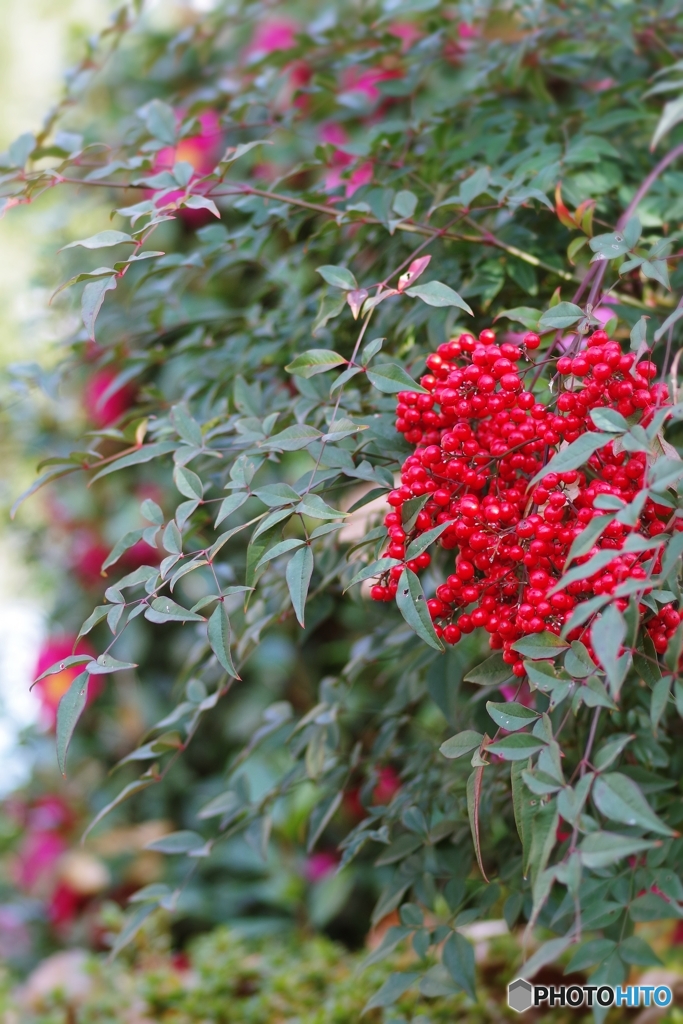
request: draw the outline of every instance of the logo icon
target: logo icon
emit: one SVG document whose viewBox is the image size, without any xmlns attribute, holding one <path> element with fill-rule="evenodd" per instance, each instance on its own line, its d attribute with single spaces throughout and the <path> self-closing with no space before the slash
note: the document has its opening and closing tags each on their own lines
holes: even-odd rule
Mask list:
<svg viewBox="0 0 683 1024">
<path fill-rule="evenodd" d="M 533 1000 L 533 989 L 531 984 L 524 979 L 519 978 L 508 985 L 508 1004 L 510 1008 L 520 1013 L 526 1011 L 532 1006 Z"/>
</svg>

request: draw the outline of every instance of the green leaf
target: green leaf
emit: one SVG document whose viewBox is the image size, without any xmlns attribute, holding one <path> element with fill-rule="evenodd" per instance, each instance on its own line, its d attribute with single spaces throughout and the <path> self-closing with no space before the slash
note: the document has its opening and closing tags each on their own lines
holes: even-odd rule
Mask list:
<svg viewBox="0 0 683 1024">
<path fill-rule="evenodd" d="M 154 623 L 181 622 L 206 622 L 205 618 L 198 614 L 190 611 L 179 605 L 168 597 L 157 597 L 151 602 L 151 606 L 145 611 L 145 618 Z"/>
<path fill-rule="evenodd" d="M 392 210 L 399 215 L 403 219 L 412 217 L 415 211 L 417 204 L 417 197 L 413 192 L 406 190 L 400 190 L 394 198 L 392 205 Z"/>
<path fill-rule="evenodd" d="M 488 882 L 483 863 L 481 851 L 480 822 L 480 804 L 483 781 L 484 765 L 478 765 L 468 777 L 466 791 L 468 816 L 472 838 L 478 865 L 484 880 Z"/>
<path fill-rule="evenodd" d="M 539 333 L 544 333 L 551 330 L 560 330 L 568 328 L 572 326 L 585 316 L 583 309 L 574 303 L 570 302 L 559 302 L 553 307 L 543 312 L 538 322 Z"/>
<path fill-rule="evenodd" d="M 210 646 L 220 665 L 229 675 L 236 679 L 240 678 L 233 662 L 230 648 L 231 642 L 231 629 L 228 615 L 223 601 L 219 601 L 209 619 L 207 626 L 207 633 Z"/>
<path fill-rule="evenodd" d="M 600 430 L 618 434 L 625 434 L 629 429 L 629 423 L 617 410 L 609 408 L 599 408 L 591 410 L 590 415 L 595 426 Z"/>
<path fill-rule="evenodd" d="M 499 727 L 511 733 L 524 728 L 529 725 L 539 717 L 539 713 L 530 708 L 516 702 L 497 703 L 489 701 L 485 705 L 490 716 Z"/>
<path fill-rule="evenodd" d="M 299 548 L 287 564 L 285 575 L 293 607 L 299 624 L 304 628 L 305 604 L 314 567 L 314 557 L 309 544 Z"/>
<path fill-rule="evenodd" d="M 436 634 L 427 608 L 423 590 L 419 579 L 415 573 L 406 568 L 399 580 L 396 601 L 399 610 L 408 624 L 420 638 L 436 650 L 443 651 L 443 646 Z"/>
<path fill-rule="evenodd" d="M 414 391 L 418 393 L 428 393 L 423 387 L 415 382 L 399 364 L 387 362 L 387 363 L 375 364 L 372 370 L 367 370 L 367 376 L 371 383 L 381 392 L 391 394 L 398 393 L 402 391 Z"/>
<path fill-rule="evenodd" d="M 495 653 L 469 671 L 464 677 L 464 681 L 483 686 L 498 686 L 513 678 L 510 666 L 504 662 L 501 653 Z"/>
<path fill-rule="evenodd" d="M 609 819 L 626 825 L 639 827 L 668 837 L 676 834 L 652 810 L 638 785 L 631 779 L 621 773 L 613 772 L 598 777 L 593 788 L 593 800 L 599 811 Z"/>
<path fill-rule="evenodd" d="M 297 538 L 288 538 L 275 545 L 264 553 L 255 568 L 257 572 L 271 560 L 283 554 L 301 547 L 306 543 L 302 540 Z"/>
<path fill-rule="evenodd" d="M 138 111 L 151 135 L 167 145 L 173 145 L 176 140 L 176 116 L 172 107 L 158 98 L 155 98 Z"/>
<path fill-rule="evenodd" d="M 309 493 L 303 497 L 294 510 L 297 513 L 305 515 L 315 519 L 335 519 L 344 517 L 348 514 L 333 508 L 329 505 L 317 494 Z"/>
<path fill-rule="evenodd" d="M 125 918 L 124 926 L 118 935 L 112 947 L 109 955 L 111 959 L 117 956 L 120 951 L 131 942 L 146 920 L 149 916 L 157 910 L 157 903 L 145 903 Z"/>
<path fill-rule="evenodd" d="M 203 437 L 200 425 L 189 415 L 182 405 L 176 405 L 172 407 L 170 419 L 173 425 L 180 438 L 193 447 L 199 448 L 203 448 Z"/>
<path fill-rule="evenodd" d="M 386 850 L 379 855 L 375 862 L 375 866 L 383 866 L 391 864 L 408 857 L 423 845 L 423 840 L 420 836 L 412 834 L 404 834 L 395 839 Z"/>
<path fill-rule="evenodd" d="M 618 695 L 630 662 L 628 654 L 619 656 L 626 636 L 627 629 L 624 617 L 615 605 L 610 604 L 601 614 L 599 618 L 595 620 L 591 628 L 591 642 L 595 653 L 607 677 L 612 695 L 616 699 Z"/>
<path fill-rule="evenodd" d="M 258 444 L 261 449 L 271 449 L 283 451 L 297 451 L 307 447 L 313 441 L 321 436 L 321 432 L 312 426 L 303 424 L 298 424 L 286 428 L 279 433 Z"/>
<path fill-rule="evenodd" d="M 543 967 L 557 960 L 571 944 L 573 940 L 573 936 L 570 935 L 559 938 L 549 940 L 543 943 L 529 959 L 519 969 L 518 976 L 530 979 Z"/>
<path fill-rule="evenodd" d="M 66 776 L 66 755 L 77 723 L 86 705 L 88 692 L 89 676 L 87 672 L 82 672 L 74 679 L 69 688 L 60 700 L 57 711 L 56 728 L 56 740 L 57 756 L 60 772 Z"/>
<path fill-rule="evenodd" d="M 247 492 L 234 492 L 225 498 L 221 503 L 214 527 L 215 528 L 246 502 L 248 497 Z"/>
<path fill-rule="evenodd" d="M 130 783 L 111 801 L 101 809 L 92 821 L 88 825 L 81 840 L 84 842 L 88 835 L 103 819 L 107 815 L 114 809 L 130 797 L 156 783 L 159 780 L 151 774 L 146 773 L 138 779 Z"/>
<path fill-rule="evenodd" d="M 203 486 L 201 480 L 197 474 L 185 467 L 179 466 L 174 467 L 174 481 L 177 488 L 181 494 L 190 499 L 202 500 L 203 495 Z"/>
<path fill-rule="evenodd" d="M 447 939 L 442 952 L 442 961 L 453 981 L 465 991 L 472 1000 L 476 1000 L 475 981 L 475 966 L 474 951 L 469 941 L 460 932 L 455 931 Z"/>
<path fill-rule="evenodd" d="M 526 733 L 515 733 L 487 746 L 487 751 L 498 755 L 507 761 L 518 761 L 525 760 L 546 746 L 545 741 Z"/>
<path fill-rule="evenodd" d="M 101 470 L 93 477 L 91 483 L 118 470 L 145 463 L 176 450 L 178 446 L 176 442 L 170 441 L 161 441 L 142 446 L 137 450 L 111 463 Z"/>
<path fill-rule="evenodd" d="M 307 379 L 317 374 L 321 373 L 348 362 L 345 358 L 334 351 L 325 349 L 312 349 L 296 357 L 292 362 L 285 366 L 285 370 L 290 373 Z"/>
<path fill-rule="evenodd" d="M 513 650 L 532 660 L 546 659 L 568 649 L 569 644 L 550 631 L 546 631 L 538 634 L 531 634 L 516 641 L 512 645 Z"/>
<path fill-rule="evenodd" d="M 603 744 L 596 752 L 592 759 L 593 764 L 598 771 L 602 771 L 611 765 L 618 757 L 625 748 L 636 736 L 625 734 L 618 734 Z"/>
<path fill-rule="evenodd" d="M 179 831 L 170 833 L 159 838 L 151 841 L 145 845 L 145 849 L 166 854 L 182 854 L 197 850 L 201 848 L 205 845 L 205 841 L 202 836 L 193 831 L 187 830 L 181 830 Z"/>
<path fill-rule="evenodd" d="M 93 660 L 92 655 L 71 655 L 66 657 L 55 663 L 45 670 L 34 680 L 34 684 L 48 676 L 59 673 L 75 665 L 79 665 L 87 663 Z M 102 614 L 97 621 L 105 617 Z M 106 609 L 105 614 L 109 609 L 105 606 Z"/>
<path fill-rule="evenodd" d="M 448 286 L 438 281 L 430 281 L 425 284 L 413 286 L 405 291 L 406 295 L 420 299 L 427 304 L 436 307 L 457 307 L 474 316 L 472 310 L 459 294 Z"/>
<path fill-rule="evenodd" d="M 539 310 L 529 307 L 517 307 L 500 311 L 493 320 L 495 321 L 502 317 L 521 323 L 527 330 L 537 331 L 541 314 Z"/>
<path fill-rule="evenodd" d="M 564 661 L 564 668 L 567 673 L 574 678 L 585 678 L 595 672 L 597 667 L 590 656 L 584 644 L 579 641 L 572 641 L 570 650 L 566 653 Z"/>
<path fill-rule="evenodd" d="M 124 243 L 135 244 L 135 240 L 128 234 L 117 230 L 109 229 L 100 232 L 85 239 L 75 241 L 63 247 L 60 251 L 80 246 L 89 249 L 95 249 L 112 246 Z"/>
<path fill-rule="evenodd" d="M 650 148 L 654 150 L 663 137 L 674 127 L 683 120 L 683 95 L 665 104 L 661 115 L 652 139 Z"/>
<path fill-rule="evenodd" d="M 676 903 L 668 901 L 657 893 L 649 892 L 634 899 L 629 906 L 629 915 L 633 921 L 638 922 L 660 920 L 683 917 L 683 913 Z"/>
<path fill-rule="evenodd" d="M 410 543 L 406 551 L 406 561 L 416 558 L 422 553 L 452 525 L 452 520 L 449 520 L 421 534 Z"/>
<path fill-rule="evenodd" d="M 136 663 L 120 661 L 105 653 L 101 655 L 95 660 L 91 660 L 88 664 L 85 671 L 89 674 L 94 675 L 105 675 L 114 672 L 132 669 L 138 667 Z"/>
<path fill-rule="evenodd" d="M 481 733 L 471 730 L 465 730 L 451 737 L 441 744 L 440 751 L 446 758 L 453 759 L 461 757 L 475 748 L 479 748 L 484 737 Z"/>
<path fill-rule="evenodd" d="M 316 268 L 316 272 L 330 285 L 334 287 L 349 291 L 358 289 L 358 284 L 354 276 L 351 271 L 344 267 L 333 265 L 326 265 Z"/>
<path fill-rule="evenodd" d="M 282 482 L 263 486 L 265 487 L 255 489 L 253 493 L 259 500 L 269 507 L 279 507 L 286 504 L 293 504 L 300 501 L 300 494 L 287 483 Z"/>
<path fill-rule="evenodd" d="M 612 434 L 589 432 L 582 435 L 566 447 L 556 453 L 550 460 L 535 476 L 530 485 L 537 483 L 550 473 L 560 473 L 577 469 L 586 463 L 592 454 L 604 447 L 614 439 Z"/>
<path fill-rule="evenodd" d="M 95 323 L 107 292 L 115 289 L 117 285 L 117 278 L 113 275 L 86 284 L 83 291 L 81 303 L 81 315 L 89 340 L 95 341 Z"/>
<path fill-rule="evenodd" d="M 659 957 L 655 954 L 650 945 L 640 936 L 633 935 L 620 942 L 618 951 L 620 957 L 625 963 L 640 966 L 661 966 L 662 962 Z"/>
<path fill-rule="evenodd" d="M 421 974 L 413 972 L 406 972 L 402 973 L 392 973 L 377 992 L 366 1004 L 362 1012 L 364 1014 L 373 1009 L 391 1006 L 410 988 L 420 979 Z"/>
<path fill-rule="evenodd" d="M 665 320 L 659 328 L 654 332 L 654 340 L 659 341 L 664 334 L 678 322 L 683 316 L 683 306 L 678 306 Z"/>
<path fill-rule="evenodd" d="M 355 574 L 344 590 L 344 593 L 353 586 L 373 577 L 380 575 L 395 565 L 401 564 L 399 559 L 384 557 L 371 563 Z"/>
<path fill-rule="evenodd" d="M 616 948 L 616 942 L 611 939 L 599 938 L 582 943 L 573 954 L 565 969 L 565 974 L 583 970 L 587 968 L 603 962 Z"/>
<path fill-rule="evenodd" d="M 215 797 L 200 809 L 197 816 L 200 820 L 205 820 L 214 817 L 228 815 L 232 817 L 244 807 L 243 802 L 235 790 L 228 790 Z"/>
</svg>

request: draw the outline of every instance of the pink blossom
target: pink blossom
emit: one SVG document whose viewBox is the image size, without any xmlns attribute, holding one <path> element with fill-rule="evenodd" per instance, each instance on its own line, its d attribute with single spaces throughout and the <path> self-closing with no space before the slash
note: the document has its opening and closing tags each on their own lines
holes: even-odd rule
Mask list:
<svg viewBox="0 0 683 1024">
<path fill-rule="evenodd" d="M 506 701 L 514 701 L 528 707 L 532 706 L 534 702 L 534 698 L 529 688 L 528 682 L 524 681 L 520 687 L 518 682 L 502 685 L 500 689 Z"/>
<path fill-rule="evenodd" d="M 328 169 L 325 173 L 323 179 L 325 191 L 331 191 L 343 186 L 346 198 L 350 197 L 362 186 L 370 183 L 373 179 L 374 169 L 371 161 L 367 161 L 360 165 L 346 177 L 346 169 L 353 163 L 354 157 L 350 154 L 345 152 L 342 147 L 348 142 L 348 136 L 344 128 L 336 122 L 329 122 L 321 126 L 319 133 L 320 141 L 335 147 Z"/>
<path fill-rule="evenodd" d="M 336 869 L 338 862 L 338 858 L 332 851 L 322 851 L 311 855 L 306 859 L 304 871 L 306 879 L 310 882 L 318 882 L 330 874 Z"/>
<path fill-rule="evenodd" d="M 414 22 L 406 21 L 394 22 L 388 26 L 387 32 L 402 41 L 401 50 L 404 52 L 410 49 L 416 41 L 422 38 L 423 34 L 417 27 Z"/>
<path fill-rule="evenodd" d="M 342 83 L 344 91 L 351 91 L 364 93 L 367 99 L 371 101 L 379 99 L 381 94 L 377 86 L 379 82 L 403 77 L 402 71 L 395 69 L 385 69 L 377 67 L 361 70 L 354 68 L 349 68 L 343 77 Z"/>
<path fill-rule="evenodd" d="M 248 57 L 254 62 L 261 59 L 271 53 L 278 51 L 285 51 L 293 48 L 296 44 L 296 34 L 299 29 L 298 23 L 292 20 L 284 18 L 266 20 L 258 26 L 247 51 Z"/>
<path fill-rule="evenodd" d="M 19 854 L 19 864 L 16 881 L 19 886 L 26 890 L 31 890 L 51 875 L 57 862 L 67 848 L 66 840 L 56 832 L 43 832 L 29 833 L 22 844 Z"/>
<path fill-rule="evenodd" d="M 134 395 L 133 389 L 129 386 L 125 385 L 119 388 L 103 400 L 103 397 L 116 377 L 118 372 L 113 369 L 103 369 L 95 372 L 88 380 L 85 386 L 83 397 L 85 410 L 88 417 L 97 428 L 105 428 L 117 421 L 127 410 L 131 405 Z"/>
<path fill-rule="evenodd" d="M 207 110 L 197 117 L 201 130 L 198 134 L 182 139 L 176 146 L 166 147 L 157 152 L 154 167 L 155 171 L 170 170 L 177 163 L 184 162 L 190 164 L 195 172 L 191 180 L 204 177 L 212 172 L 222 154 L 224 136 L 221 130 L 218 116 L 214 110 Z M 212 219 L 212 214 L 207 210 L 180 209 L 178 216 L 189 226 L 196 228 L 204 225 Z M 182 188 L 163 193 L 158 201 L 164 205 L 175 202 L 186 194 Z M 193 190 L 201 194 L 204 188 L 200 187 Z M 155 196 L 152 191 L 148 195 Z"/>
</svg>

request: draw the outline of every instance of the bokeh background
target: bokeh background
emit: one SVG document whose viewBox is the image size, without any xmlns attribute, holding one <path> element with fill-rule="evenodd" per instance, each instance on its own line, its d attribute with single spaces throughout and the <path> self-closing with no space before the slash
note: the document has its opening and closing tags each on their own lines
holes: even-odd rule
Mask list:
<svg viewBox="0 0 683 1024">
<path fill-rule="evenodd" d="M 81 55 L 86 37 L 104 23 L 112 6 L 103 0 L 0 0 L 0 151 L 24 131 L 36 130 L 60 95 L 65 70 Z M 31 766 L 31 752 L 17 743 L 18 732 L 38 719 L 39 701 L 28 691 L 37 653 L 45 634 L 45 615 L 51 599 L 51 577 L 26 558 L 17 533 L 9 533 L 6 513 L 0 520 L 0 794 L 6 794 L 27 777 Z M 59 348 L 59 324 L 45 312 L 49 292 L 40 282 L 40 264 L 47 255 L 46 234 L 54 225 L 56 211 L 48 200 L 36 207 L 19 209 L 0 223 L 0 367 L 2 371 L 13 365 L 55 361 Z M 4 512 L 33 475 L 35 466 L 9 442 L 8 430 L 0 430 L 0 505 Z M 38 517 L 41 511 L 35 507 L 26 513 Z"/>
</svg>

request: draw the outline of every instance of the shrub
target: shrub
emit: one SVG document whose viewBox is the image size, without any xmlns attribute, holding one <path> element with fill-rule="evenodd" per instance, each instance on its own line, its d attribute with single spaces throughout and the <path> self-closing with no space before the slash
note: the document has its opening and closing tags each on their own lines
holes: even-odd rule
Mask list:
<svg viewBox="0 0 683 1024">
<path fill-rule="evenodd" d="M 521 969 L 529 975 L 567 951 L 601 983 L 623 982 L 631 964 L 652 962 L 652 950 L 633 932 L 638 922 L 680 915 L 680 730 L 680 461 L 675 346 L 681 311 L 672 296 L 679 287 L 680 154 L 681 106 L 679 66 L 681 32 L 675 5 L 460 5 L 387 3 L 285 6 L 231 5 L 164 29 L 122 11 L 104 38 L 120 44 L 102 71 L 89 54 L 60 113 L 37 138 L 23 135 L 4 158 L 6 207 L 35 200 L 44 188 L 103 189 L 115 207 L 115 225 L 69 242 L 70 286 L 82 284 L 81 317 L 68 367 L 91 412 L 89 449 L 51 460 L 35 487 L 82 475 L 105 496 L 115 474 L 138 499 L 138 512 L 103 563 L 109 586 L 79 632 L 100 650 L 54 668 L 83 667 L 60 702 L 55 739 L 61 769 L 91 681 L 134 671 L 133 639 L 155 625 L 173 647 L 179 700 L 125 759 L 147 765 L 97 816 L 164 783 L 221 701 L 243 688 L 251 657 L 275 630 L 297 638 L 310 676 L 267 707 L 242 752 L 230 754 L 225 783 L 183 829 L 152 842 L 149 849 L 187 859 L 187 878 L 238 833 L 263 857 L 301 791 L 308 809 L 307 847 L 341 848 L 341 866 L 373 860 L 382 887 L 372 919 L 401 911 L 386 948 L 409 938 L 422 957 L 439 956 L 452 990 L 474 992 L 474 959 L 461 926 L 494 913 L 553 935 Z M 144 888 L 114 948 L 120 949 L 158 905 L 172 907 L 185 885 L 177 871 L 172 884 Z M 343 817 L 351 801 L 364 816 L 349 832 Z M 262 750 L 278 771 L 258 776 Z"/>
</svg>

